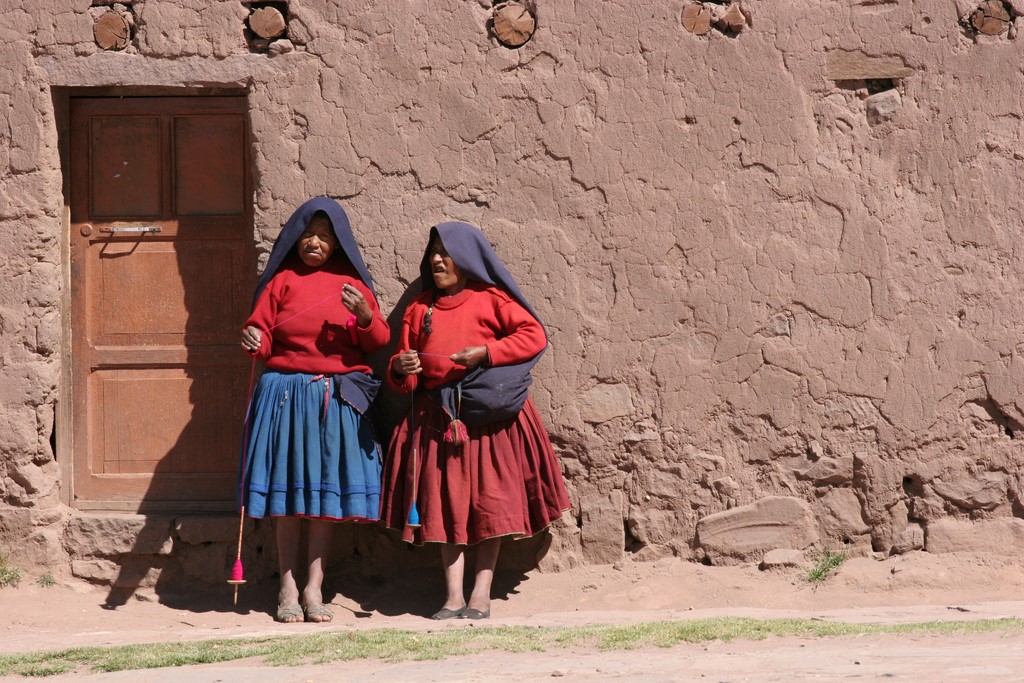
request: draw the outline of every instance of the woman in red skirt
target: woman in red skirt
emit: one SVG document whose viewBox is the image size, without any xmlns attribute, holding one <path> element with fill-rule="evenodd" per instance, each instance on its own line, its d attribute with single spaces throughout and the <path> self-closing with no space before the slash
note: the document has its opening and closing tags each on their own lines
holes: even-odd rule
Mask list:
<svg viewBox="0 0 1024 683">
<path fill-rule="evenodd" d="M 387 383 L 401 392 L 414 393 L 412 409 L 392 439 L 385 468 L 381 519 L 391 528 L 402 530 L 404 539 L 414 543 L 440 543 L 448 596 L 434 619 L 482 619 L 490 616 L 490 589 L 502 537 L 524 538 L 542 531 L 570 507 L 561 471 L 538 410 L 527 394 L 531 370 L 548 344 L 545 329 L 480 230 L 466 223 L 452 222 L 433 227 L 421 267 L 423 290 L 405 310 L 398 352 L 391 360 Z M 474 586 L 468 602 L 463 593 L 465 546 L 477 546 Z"/>
</svg>

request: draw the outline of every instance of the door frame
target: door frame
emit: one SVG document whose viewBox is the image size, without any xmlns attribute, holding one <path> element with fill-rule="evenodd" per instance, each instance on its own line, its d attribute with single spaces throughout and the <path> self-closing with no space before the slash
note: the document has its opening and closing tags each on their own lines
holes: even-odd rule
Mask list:
<svg viewBox="0 0 1024 683">
<path fill-rule="evenodd" d="M 75 398 L 73 390 L 72 317 L 71 235 L 70 102 L 73 97 L 209 97 L 224 96 L 244 98 L 249 112 L 249 92 L 247 87 L 213 87 L 195 88 L 156 86 L 148 87 L 53 87 L 51 89 L 62 179 L 63 209 L 61 219 L 61 262 L 62 284 L 60 300 L 61 334 L 60 365 L 52 440 L 55 458 L 60 468 L 59 498 L 62 503 L 78 510 L 101 512 L 126 512 L 137 513 L 169 511 L 160 507 L 151 510 L 133 501 L 75 501 Z M 224 504 L 189 503 L 189 513 L 224 512 Z M 246 139 L 248 162 L 251 166 L 254 162 L 252 131 L 251 125 L 246 127 Z M 250 167 L 250 200 L 256 195 L 255 174 Z M 254 231 L 251 237 L 255 247 L 256 236 Z"/>
</svg>

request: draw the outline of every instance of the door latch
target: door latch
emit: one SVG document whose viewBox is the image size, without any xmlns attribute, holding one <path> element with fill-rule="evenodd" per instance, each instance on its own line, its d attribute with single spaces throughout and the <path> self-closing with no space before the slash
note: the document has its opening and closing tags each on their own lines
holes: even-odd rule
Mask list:
<svg viewBox="0 0 1024 683">
<path fill-rule="evenodd" d="M 157 233 L 162 231 L 161 226 L 131 226 L 127 227 L 111 227 L 101 228 L 101 232 L 110 233 Z"/>
</svg>

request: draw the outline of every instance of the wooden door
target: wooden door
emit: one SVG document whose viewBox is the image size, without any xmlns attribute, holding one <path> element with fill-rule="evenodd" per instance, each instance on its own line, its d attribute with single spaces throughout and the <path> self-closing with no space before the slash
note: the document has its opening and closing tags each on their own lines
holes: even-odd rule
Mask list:
<svg viewBox="0 0 1024 683">
<path fill-rule="evenodd" d="M 227 508 L 233 505 L 250 364 L 240 349 L 240 330 L 248 312 L 255 279 L 248 130 L 244 97 L 142 97 L 134 98 L 71 98 L 70 110 L 73 462 L 72 504 L 83 508 L 189 511 Z"/>
</svg>

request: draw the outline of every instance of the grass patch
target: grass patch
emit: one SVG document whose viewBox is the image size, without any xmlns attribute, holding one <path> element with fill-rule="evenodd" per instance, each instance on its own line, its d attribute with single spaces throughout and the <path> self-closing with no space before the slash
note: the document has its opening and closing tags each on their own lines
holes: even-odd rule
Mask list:
<svg viewBox="0 0 1024 683">
<path fill-rule="evenodd" d="M 760 640 L 770 636 L 834 637 L 838 636 L 931 634 L 946 635 L 993 632 L 1024 633 L 1024 619 L 932 622 L 894 625 L 855 624 L 807 619 L 766 620 L 746 618 L 721 617 L 677 622 L 653 622 L 622 626 L 596 625 L 571 628 L 532 628 L 528 627 L 460 628 L 427 633 L 393 629 L 318 633 L 310 635 L 228 639 L 72 649 L 0 656 L 0 674 L 42 677 L 79 671 L 108 672 L 214 663 L 261 656 L 269 666 L 288 666 L 368 659 L 388 661 L 428 660 L 493 651 L 524 653 L 583 647 L 605 651 L 634 649 L 649 646 L 666 648 L 685 643 L 740 639 Z"/>
<path fill-rule="evenodd" d="M 808 572 L 806 577 L 809 582 L 814 583 L 820 583 L 824 581 L 837 569 L 846 561 L 846 552 L 836 552 L 829 548 L 825 548 L 819 552 L 815 560 L 815 564 Z"/>
<path fill-rule="evenodd" d="M 0 588 L 7 587 L 17 587 L 24 573 L 19 569 L 8 565 L 6 559 L 0 554 Z"/>
<path fill-rule="evenodd" d="M 48 573 L 45 573 L 37 578 L 35 582 L 38 585 L 45 588 L 51 588 L 56 586 L 56 581 L 52 575 Z"/>
</svg>

